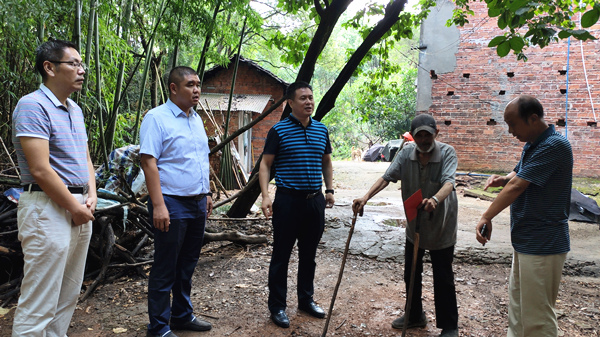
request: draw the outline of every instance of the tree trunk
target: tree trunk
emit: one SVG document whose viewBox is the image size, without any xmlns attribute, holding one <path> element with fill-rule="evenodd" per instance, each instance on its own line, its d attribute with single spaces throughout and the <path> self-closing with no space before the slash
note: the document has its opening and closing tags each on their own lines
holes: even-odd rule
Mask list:
<svg viewBox="0 0 600 337">
<path fill-rule="evenodd" d="M 76 0 L 75 3 L 75 16 L 73 32 L 73 42 L 75 43 L 77 51 L 81 52 L 81 10 L 82 12 L 81 5 L 81 0 Z"/>
<path fill-rule="evenodd" d="M 152 58 L 150 72 L 150 95 L 151 107 L 155 107 L 158 106 L 158 83 L 159 77 L 157 65 L 157 58 Z"/>
<path fill-rule="evenodd" d="M 141 80 L 141 88 L 139 97 L 135 123 L 133 130 L 134 130 L 132 138 L 134 142 L 138 141 L 138 136 L 139 128 L 140 124 L 141 112 L 143 108 L 143 100 L 148 71 L 151 71 L 150 68 L 152 61 L 152 51 L 154 43 L 154 39 L 156 31 L 164 14 L 167 7 L 167 0 L 163 0 L 156 18 L 151 36 L 149 38 L 148 44 L 146 52 L 145 66 L 143 76 Z"/>
<path fill-rule="evenodd" d="M 324 11 L 320 7 L 318 12 L 321 17 L 319 25 L 312 41 L 307 51 L 304 61 L 299 70 L 296 80 L 310 82 L 314 74 L 315 65 L 319 56 L 322 52 L 330 37 L 341 15 L 353 0 L 334 0 Z M 226 215 L 234 218 L 241 217 L 245 217 L 260 194 L 260 187 L 258 183 L 254 182 L 250 189 L 236 200 Z M 261 154 L 249 178 L 250 179 L 256 174 L 258 174 L 258 170 L 262 156 Z M 281 116 L 281 120 L 285 119 L 292 112 L 287 104 Z"/>
<path fill-rule="evenodd" d="M 241 195 L 236 199 L 234 203 L 230 209 L 227 213 L 227 216 L 231 218 L 245 218 L 249 211 L 252 206 L 257 199 L 261 192 L 260 190 L 260 186 L 257 179 L 252 180 L 252 176 L 253 177 L 258 174 L 260 163 L 262 159 L 262 153 L 258 158 L 257 162 L 252 171 L 249 182 L 247 186 L 248 189 L 247 192 Z"/>
<path fill-rule="evenodd" d="M 94 54 L 96 74 L 96 92 L 97 110 L 97 114 L 100 138 L 100 142 L 99 146 L 100 154 L 104 162 L 105 167 L 108 167 L 108 154 L 106 148 L 106 142 L 104 136 L 104 109 L 102 103 L 103 102 L 102 95 L 102 87 L 101 70 L 100 53 L 99 32 L 98 11 L 95 11 L 94 16 L 94 30 L 95 44 L 94 48 L 95 54 Z"/>
<path fill-rule="evenodd" d="M 316 62 L 326 45 L 340 17 L 345 11 L 352 0 L 335 0 L 323 11 L 316 11 L 321 15 L 321 20 L 307 51 L 303 62 L 298 72 L 296 79 L 296 81 L 305 81 L 309 84 L 314 74 Z M 281 119 L 282 120 L 288 117 L 291 112 L 289 105 L 286 105 L 282 114 Z"/>
<path fill-rule="evenodd" d="M 314 118 L 320 120 L 332 109 L 339 94 L 371 47 L 387 32 L 398 19 L 400 14 L 407 0 L 396 0 L 387 6 L 384 18 L 379 22 L 363 42 L 343 69 L 331 88 L 327 92 L 319 105 Z M 321 15 L 321 21 L 307 52 L 303 63 L 296 79 L 309 82 L 312 78 L 317 60 L 328 40 L 341 14 L 345 11 L 352 0 L 335 0 L 324 10 L 317 8 L 317 12 Z M 233 218 L 245 217 L 260 194 L 260 187 L 258 183 L 254 182 L 247 192 L 236 200 L 226 215 Z M 281 119 L 285 119 L 292 112 L 288 104 L 284 109 Z M 258 173 L 262 154 L 258 160 L 249 179 Z"/>
<path fill-rule="evenodd" d="M 220 9 L 221 2 L 222 1 L 218 0 L 215 5 L 212 18 L 212 22 L 210 25 L 207 33 L 205 39 L 196 72 L 198 73 L 201 82 L 201 86 L 202 86 L 204 75 L 206 63 L 206 55 L 208 51 L 216 22 L 216 19 Z"/>
<path fill-rule="evenodd" d="M 122 88 L 124 79 L 126 51 L 125 51 L 119 64 L 119 68 L 113 101 L 113 106 L 111 114 L 108 116 L 105 136 L 107 149 L 109 152 L 113 150 L 114 136 L 116 129 L 116 122 L 119 112 L 120 98 L 123 92 Z M 127 0 L 124 15 L 122 19 L 122 30 L 121 37 L 128 45 L 130 20 L 133 4 L 133 0 Z"/>
<path fill-rule="evenodd" d="M 330 111 L 334 108 L 336 100 L 342 90 L 357 68 L 374 44 L 378 42 L 384 34 L 386 34 L 395 23 L 399 20 L 399 16 L 408 0 L 396 0 L 386 7 L 385 15 L 383 19 L 377 23 L 377 24 L 354 53 L 344 67 L 336 79 L 334 83 L 320 101 L 315 114 L 314 119 L 319 121 Z"/>
</svg>

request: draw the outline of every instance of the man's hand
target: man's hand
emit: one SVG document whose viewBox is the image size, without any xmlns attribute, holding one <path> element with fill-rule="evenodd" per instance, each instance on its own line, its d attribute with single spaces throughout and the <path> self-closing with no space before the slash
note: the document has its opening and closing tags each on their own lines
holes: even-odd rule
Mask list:
<svg viewBox="0 0 600 337">
<path fill-rule="evenodd" d="M 361 216 L 363 216 L 364 208 L 368 200 L 364 197 L 362 198 L 354 199 L 353 202 L 352 206 L 353 212 L 360 215 Z"/>
<path fill-rule="evenodd" d="M 476 226 L 476 237 L 477 241 L 484 245 L 490 240 L 491 240 L 492 228 L 492 223 L 491 219 L 488 219 L 484 217 L 482 217 L 479 222 Z M 481 233 L 481 231 L 485 223 L 486 227 L 486 231 L 487 231 L 485 238 Z"/>
<path fill-rule="evenodd" d="M 85 204 L 92 214 L 94 213 L 97 205 L 97 197 L 88 197 L 86 200 Z"/>
<path fill-rule="evenodd" d="M 159 206 L 155 206 L 153 210 L 153 223 L 154 227 L 163 232 L 168 232 L 170 224 L 170 220 L 169 213 L 167 208 L 164 204 Z"/>
<path fill-rule="evenodd" d="M 484 190 L 487 190 L 489 186 L 490 187 L 501 187 L 506 185 L 507 181 L 507 177 L 505 176 L 495 175 L 495 174 L 490 176 L 487 180 L 485 185 Z"/>
<path fill-rule="evenodd" d="M 325 194 L 326 204 L 326 208 L 332 208 L 335 202 L 335 199 L 333 194 L 331 193 L 327 193 Z"/>
<path fill-rule="evenodd" d="M 421 208 L 427 212 L 432 212 L 436 209 L 437 205 L 437 202 L 432 198 L 425 198 L 427 199 L 423 199 L 419 208 Z"/>
<path fill-rule="evenodd" d="M 273 212 L 272 206 L 272 202 L 269 196 L 265 195 L 264 197 L 263 195 L 262 201 L 261 208 L 264 215 L 267 220 L 272 216 Z"/>
<path fill-rule="evenodd" d="M 87 204 L 83 205 L 82 203 L 80 206 L 75 209 L 71 211 L 72 219 L 72 225 L 75 226 L 80 226 L 91 221 L 95 219 L 92 213 L 93 213 Z"/>
<path fill-rule="evenodd" d="M 207 218 L 211 215 L 213 208 L 213 204 L 212 197 L 208 195 L 206 197 L 207 204 L 206 206 L 207 214 Z"/>
</svg>

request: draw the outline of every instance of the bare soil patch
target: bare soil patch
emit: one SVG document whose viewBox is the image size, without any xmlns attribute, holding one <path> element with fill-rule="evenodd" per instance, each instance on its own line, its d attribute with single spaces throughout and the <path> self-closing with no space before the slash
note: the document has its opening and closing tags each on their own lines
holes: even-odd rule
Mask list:
<svg viewBox="0 0 600 337">
<path fill-rule="evenodd" d="M 241 246 L 224 242 L 214 242 L 205 246 L 194 278 L 193 299 L 197 315 L 213 323 L 213 330 L 204 333 L 176 332 L 181 336 L 320 336 L 325 322 L 298 311 L 295 292 L 297 261 L 297 253 L 292 255 L 288 280 L 288 314 L 291 320 L 290 329 L 277 328 L 270 320 L 267 305 L 267 278 L 271 249 L 270 245 Z M 492 241 L 484 248 L 475 242 L 473 231 L 474 224 L 490 202 L 460 196 L 459 231 L 455 268 L 459 308 L 459 327 L 461 336 L 506 336 L 508 299 L 507 288 L 511 248 L 508 236 L 508 213 L 504 212 L 496 219 Z M 391 328 L 391 321 L 402 314 L 406 291 L 402 280 L 403 264 L 393 258 L 383 259 L 361 255 L 349 255 L 327 336 L 400 336 L 402 331 Z M 600 336 L 600 280 L 595 273 L 600 263 L 599 232 L 597 225 L 573 223 L 571 227 L 573 251 L 569 256 L 559 294 L 558 311 L 561 336 Z M 146 300 L 147 280 L 135 276 L 100 286 L 88 300 L 79 304 L 72 321 L 69 337 L 120 336 L 144 336 L 147 322 Z M 336 183 L 336 206 L 327 212 L 328 230 L 350 227 L 351 218 L 350 204 L 352 199 L 362 195 L 387 167 L 387 163 L 336 162 L 334 176 Z M 324 308 L 328 308 L 339 271 L 342 253 L 325 241 L 318 250 L 315 298 Z M 404 217 L 397 185 L 390 185 L 368 206 L 364 217 L 357 222 L 357 227 L 373 222 L 385 226 L 391 222 L 385 219 Z M 433 308 L 432 269 L 427 263 L 424 272 L 424 307 L 430 323 L 426 328 L 409 330 L 408 336 L 438 336 Z M 267 234 L 271 243 L 270 222 L 259 219 L 254 221 L 212 221 L 209 226 L 237 230 L 250 234 Z M 13 309 L 0 318 L 0 337 L 10 336 L 13 314 Z M 346 237 L 341 234 L 339 240 L 345 242 Z"/>
</svg>

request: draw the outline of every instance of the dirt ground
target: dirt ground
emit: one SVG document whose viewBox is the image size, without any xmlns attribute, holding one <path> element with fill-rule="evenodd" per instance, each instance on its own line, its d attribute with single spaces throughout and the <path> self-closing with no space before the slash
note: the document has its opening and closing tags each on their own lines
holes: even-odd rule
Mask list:
<svg viewBox="0 0 600 337">
<path fill-rule="evenodd" d="M 289 329 L 278 328 L 270 321 L 267 306 L 267 275 L 271 250 L 271 245 L 241 246 L 225 242 L 215 242 L 205 246 L 196 271 L 192 296 L 197 315 L 213 324 L 213 330 L 203 333 L 175 332 L 180 336 L 321 336 L 325 322 L 298 311 L 295 291 L 297 264 L 297 254 L 292 255 L 288 280 L 288 314 L 292 323 Z M 462 196 L 459 192 L 459 231 L 455 263 L 455 274 L 459 307 L 459 328 L 461 336 L 506 336 L 508 299 L 507 288 L 511 249 L 508 231 L 508 211 L 501 213 L 495 220 L 492 240 L 484 248 L 475 241 L 473 227 L 490 202 Z M 402 331 L 391 328 L 391 321 L 402 315 L 406 291 L 402 280 L 403 264 L 396 258 L 369 257 L 363 255 L 349 255 L 328 330 L 327 336 L 400 336 Z M 571 223 L 572 251 L 568 257 L 557 305 L 559 320 L 560 336 L 600 336 L 600 248 L 598 244 L 600 235 L 597 224 Z M 69 337 L 118 336 L 144 336 L 147 322 L 146 298 L 147 280 L 134 277 L 100 286 L 91 298 L 78 305 L 69 332 Z M 351 200 L 362 195 L 387 167 L 388 163 L 334 162 L 334 172 L 336 205 L 327 211 L 327 231 L 337 227 L 349 228 L 351 221 Z M 315 300 L 327 310 L 337 280 L 342 258 L 342 252 L 324 241 L 318 250 Z M 401 225 L 403 216 L 398 184 L 392 184 L 371 201 L 365 211 L 365 216 L 357 221 L 357 229 L 368 222 L 391 223 L 388 219 L 397 219 Z M 439 336 L 440 330 L 435 327 L 431 265 L 426 263 L 424 273 L 424 307 L 430 322 L 426 328 L 409 330 L 408 336 Z M 248 234 L 267 234 L 271 243 L 270 223 L 263 220 L 246 221 L 211 221 L 210 226 L 216 229 L 237 229 Z M 0 317 L 0 337 L 10 336 L 14 309 Z M 474 178 L 463 176 L 461 180 L 474 184 Z M 338 240 L 347 241 L 345 235 Z"/>
</svg>

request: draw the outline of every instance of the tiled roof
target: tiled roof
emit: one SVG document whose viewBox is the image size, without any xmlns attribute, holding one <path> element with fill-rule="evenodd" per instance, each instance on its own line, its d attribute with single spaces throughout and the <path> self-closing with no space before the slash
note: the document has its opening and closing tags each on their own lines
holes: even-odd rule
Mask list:
<svg viewBox="0 0 600 337">
<path fill-rule="evenodd" d="M 240 57 L 240 63 L 244 63 L 255 69 L 259 72 L 263 73 L 269 77 L 273 78 L 276 81 L 282 84 L 282 86 L 286 87 L 290 84 L 281 79 L 271 72 L 257 64 L 257 63 L 251 60 L 247 59 L 243 57 Z M 205 81 L 215 75 L 219 71 L 223 69 L 227 69 L 231 65 L 234 63 L 236 55 L 235 55 L 230 58 L 230 63 L 225 66 L 218 65 L 213 67 L 205 72 L 204 77 Z"/>
<path fill-rule="evenodd" d="M 231 111 L 249 111 L 258 113 L 262 113 L 271 98 L 271 95 L 243 95 L 237 94 L 232 96 L 232 104 Z M 229 94 L 213 93 L 202 93 L 200 99 L 200 103 L 206 110 L 217 111 L 227 111 L 228 105 Z"/>
</svg>

